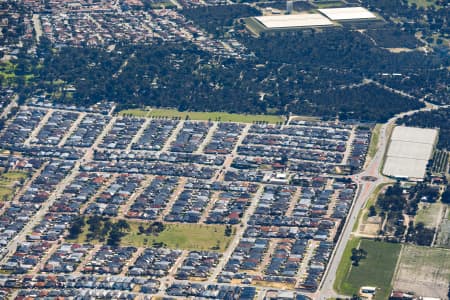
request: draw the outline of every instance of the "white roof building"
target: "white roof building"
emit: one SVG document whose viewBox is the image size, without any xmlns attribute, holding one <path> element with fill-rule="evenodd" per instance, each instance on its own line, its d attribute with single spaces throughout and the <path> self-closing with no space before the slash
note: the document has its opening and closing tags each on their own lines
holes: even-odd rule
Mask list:
<svg viewBox="0 0 450 300">
<path fill-rule="evenodd" d="M 331 20 L 335 21 L 344 20 L 348 20 L 371 19 L 375 19 L 378 17 L 364 7 L 344 7 L 342 8 L 333 8 L 319 9 L 319 13 L 320 12 Z"/>
<path fill-rule="evenodd" d="M 385 175 L 401 178 L 408 178 L 414 180 L 420 180 L 424 178 L 427 164 L 432 155 L 433 149 L 437 140 L 438 132 L 436 129 L 428 129 L 400 126 L 396 126 L 391 136 L 390 143 L 383 171 Z"/>
<path fill-rule="evenodd" d="M 255 17 L 256 20 L 263 24 L 266 28 L 273 29 L 303 27 L 328 26 L 335 25 L 328 19 L 320 14 L 313 14 L 304 13 L 300 14 L 290 15 L 265 16 Z"/>
</svg>

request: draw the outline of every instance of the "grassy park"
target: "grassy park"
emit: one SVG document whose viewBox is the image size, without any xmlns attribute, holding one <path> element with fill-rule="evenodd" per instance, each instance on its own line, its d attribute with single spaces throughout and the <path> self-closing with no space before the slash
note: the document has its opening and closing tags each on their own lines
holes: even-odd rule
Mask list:
<svg viewBox="0 0 450 300">
<path fill-rule="evenodd" d="M 13 189 L 8 187 L 2 186 L 0 184 L 0 201 L 7 201 L 11 199 L 13 194 Z"/>
<path fill-rule="evenodd" d="M 138 109 L 127 109 L 119 112 L 119 115 L 130 115 L 138 117 L 148 117 L 150 112 L 150 110 Z"/>
<path fill-rule="evenodd" d="M 230 236 L 225 236 L 225 226 L 221 225 L 189 224 L 169 223 L 164 223 L 165 227 L 163 231 L 157 234 L 147 234 L 138 232 L 140 224 L 145 227 L 151 224 L 147 222 L 127 221 L 130 226 L 130 228 L 121 240 L 120 244 L 123 246 L 149 247 L 156 243 L 164 243 L 167 247 L 172 249 L 195 250 L 215 250 L 220 252 L 224 252 L 232 238 L 233 234 Z M 77 238 L 72 240 L 67 239 L 68 242 L 83 243 L 87 242 L 94 243 L 106 243 L 106 241 L 93 240 L 89 240 L 87 236 L 89 232 L 89 225 L 85 224 L 83 231 Z"/>
<path fill-rule="evenodd" d="M 176 249 L 197 250 L 212 250 L 216 245 L 219 252 L 224 252 L 226 248 L 231 240 L 232 236 L 225 236 L 225 226 L 215 225 L 193 224 L 165 224 L 165 229 L 156 236 L 141 234 L 140 235 L 138 230 L 139 222 L 130 222 L 131 230 L 122 240 L 122 245 L 131 245 L 139 247 L 150 246 L 154 243 L 162 243 L 166 244 L 168 248 Z"/>
<path fill-rule="evenodd" d="M 15 74 L 15 70 L 16 66 L 10 62 L 2 62 L 4 63 L 0 63 L 0 78 L 1 76 L 4 80 L 4 84 L 8 84 L 12 83 L 15 79 L 16 75 Z"/>
<path fill-rule="evenodd" d="M 16 189 L 17 182 L 24 181 L 28 176 L 28 174 L 24 172 L 10 171 L 12 172 L 7 172 L 0 175 L 0 201 L 6 201 L 11 200 L 14 195 L 14 193 Z"/>
<path fill-rule="evenodd" d="M 401 247 L 399 244 L 380 242 L 364 239 L 352 239 L 347 245 L 337 273 L 335 284 L 335 289 L 341 294 L 350 295 L 357 294 L 361 286 L 376 286 L 378 289 L 375 299 L 387 299 L 391 289 L 391 283 L 395 270 Z M 359 241 L 359 248 L 367 251 L 367 257 L 361 260 L 358 266 L 351 265 L 351 249 L 358 245 Z"/>
<path fill-rule="evenodd" d="M 185 111 L 181 112 L 175 109 L 152 109 L 148 110 L 138 109 L 131 109 L 127 110 L 124 110 L 119 113 L 121 115 L 131 115 L 140 117 L 169 118 L 179 118 L 184 119 L 197 120 L 231 122 L 251 123 L 256 122 L 266 122 L 271 123 L 284 122 L 285 120 L 282 116 L 274 115 L 264 115 L 242 114 L 238 114 L 222 112 L 201 112 Z"/>
</svg>

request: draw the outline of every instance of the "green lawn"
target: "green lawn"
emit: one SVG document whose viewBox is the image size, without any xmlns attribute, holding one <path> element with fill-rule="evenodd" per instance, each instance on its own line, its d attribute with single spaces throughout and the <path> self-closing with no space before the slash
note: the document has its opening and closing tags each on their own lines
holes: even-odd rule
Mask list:
<svg viewBox="0 0 450 300">
<path fill-rule="evenodd" d="M 14 79 L 16 77 L 14 73 L 9 73 L 4 71 L 0 71 L 0 76 L 7 80 L 10 79 Z"/>
<path fill-rule="evenodd" d="M 119 115 L 131 115 L 139 117 L 145 117 L 149 116 L 149 110 L 137 109 L 126 109 L 128 110 L 123 110 L 119 112 Z"/>
<path fill-rule="evenodd" d="M 10 62 L 3 62 L 5 63 L 0 63 L 0 75 L 4 80 L 10 84 L 14 83 L 17 76 L 16 73 L 16 67 L 18 66 Z M 22 77 L 26 80 L 24 81 L 29 81 L 33 79 L 35 75 L 31 74 L 26 74 Z"/>
<path fill-rule="evenodd" d="M 360 242 L 360 238 L 350 238 L 346 246 L 341 260 L 339 264 L 339 266 L 336 272 L 336 275 L 333 287 L 335 291 L 339 293 L 343 293 L 340 287 L 344 284 L 343 283 L 347 276 L 347 274 L 351 266 L 351 259 L 350 261 L 351 253 L 351 249 L 353 248 L 357 248 Z"/>
<path fill-rule="evenodd" d="M 400 261 L 400 268 L 411 268 L 407 271 L 413 273 L 413 270 L 418 273 L 424 268 L 434 268 L 433 276 L 438 277 L 442 277 L 442 279 L 446 281 L 450 281 L 450 249 L 436 248 L 412 245 L 406 245 Z M 421 274 L 426 277 L 427 271 Z"/>
<path fill-rule="evenodd" d="M 375 286 L 380 289 L 377 292 L 375 299 L 387 299 L 391 289 L 391 283 L 395 270 L 401 248 L 400 244 L 387 243 L 374 241 L 365 239 L 361 239 L 360 248 L 366 250 L 368 254 L 366 258 L 360 261 L 360 265 L 356 267 L 349 264 L 352 267 L 347 271 L 338 289 L 339 292 L 346 295 L 350 295 L 357 294 L 361 286 Z M 343 262 L 344 260 L 350 261 L 351 250 L 350 246 L 350 252 L 346 252 L 347 256 L 342 257 Z"/>
<path fill-rule="evenodd" d="M 28 176 L 27 172 L 22 172 L 13 171 L 5 173 L 4 173 L 0 175 L 0 201 L 6 201 L 11 200 L 14 194 L 15 190 L 15 183 L 21 179 L 25 180 Z"/>
<path fill-rule="evenodd" d="M 141 117 L 167 117 L 169 118 L 178 117 L 185 120 L 187 116 L 191 120 L 206 120 L 228 122 L 233 122 L 252 123 L 258 121 L 264 121 L 270 123 L 284 122 L 285 120 L 282 116 L 272 115 L 254 115 L 238 114 L 222 112 L 194 112 L 190 111 L 180 112 L 174 109 L 151 109 L 150 111 L 144 110 L 134 109 L 121 111 L 119 114 L 130 114 Z"/>
<path fill-rule="evenodd" d="M 431 203 L 433 204 L 423 205 L 419 205 L 420 209 L 418 210 L 416 215 L 414 219 L 414 223 L 416 224 L 420 222 L 425 223 L 423 224 L 427 227 L 436 227 L 437 219 L 439 215 L 439 212 L 441 208 L 442 203 Z"/>
<path fill-rule="evenodd" d="M 165 229 L 157 236 L 152 235 L 140 234 L 138 228 L 142 224 L 145 228 L 149 223 L 129 221 L 130 229 L 126 236 L 121 239 L 121 246 L 150 247 L 154 243 L 165 243 L 167 247 L 172 249 L 195 250 L 214 250 L 224 252 L 231 240 L 233 236 L 225 236 L 225 226 L 219 225 L 189 224 L 175 224 L 165 223 Z M 96 240 L 88 241 L 86 237 L 88 230 L 88 225 L 85 225 L 83 232 L 77 239 L 73 240 L 66 239 L 69 242 L 83 243 L 88 242 L 96 244 L 100 242 Z M 219 249 L 212 249 L 219 245 Z"/>
<path fill-rule="evenodd" d="M 7 201 L 11 199 L 13 195 L 13 191 L 12 188 L 1 186 L 0 187 L 0 202 L 3 201 Z"/>
<path fill-rule="evenodd" d="M 1 177 L 7 180 L 15 180 L 26 179 L 28 176 L 29 175 L 25 172 L 15 171 L 11 171 L 6 173 L 5 173 L 1 175 Z"/>
<path fill-rule="evenodd" d="M 166 224 L 166 229 L 157 236 L 148 236 L 144 234 L 138 234 L 138 229 L 139 223 L 132 223 L 130 233 L 121 240 L 123 244 L 139 246 L 150 246 L 155 242 L 162 242 L 166 244 L 168 248 L 176 249 L 197 250 L 212 250 L 217 244 L 219 247 L 218 251 L 224 252 L 232 238 L 225 236 L 225 226 L 217 225 L 189 224 Z"/>
</svg>

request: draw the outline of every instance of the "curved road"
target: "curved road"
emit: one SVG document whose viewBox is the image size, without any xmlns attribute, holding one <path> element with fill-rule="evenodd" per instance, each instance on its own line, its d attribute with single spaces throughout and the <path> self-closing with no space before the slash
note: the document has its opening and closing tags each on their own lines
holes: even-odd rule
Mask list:
<svg viewBox="0 0 450 300">
<path fill-rule="evenodd" d="M 348 215 L 347 220 L 329 263 L 316 298 L 317 299 L 327 299 L 341 297 L 345 297 L 336 293 L 333 288 L 333 284 L 335 280 L 337 269 L 342 258 L 345 247 L 350 237 L 357 219 L 359 212 L 365 205 L 369 197 L 378 185 L 389 181 L 388 178 L 381 174 L 381 169 L 384 155 L 387 149 L 389 134 L 388 129 L 399 119 L 405 116 L 414 114 L 423 111 L 429 111 L 437 109 L 450 107 L 450 105 L 439 106 L 424 102 L 427 106 L 421 109 L 400 113 L 388 120 L 389 121 L 381 126 L 377 152 L 363 172 L 352 176 L 352 180 L 358 184 L 356 200 L 355 199 Z M 372 176 L 377 178 L 377 181 L 364 181 L 360 178 L 364 176 Z"/>
</svg>

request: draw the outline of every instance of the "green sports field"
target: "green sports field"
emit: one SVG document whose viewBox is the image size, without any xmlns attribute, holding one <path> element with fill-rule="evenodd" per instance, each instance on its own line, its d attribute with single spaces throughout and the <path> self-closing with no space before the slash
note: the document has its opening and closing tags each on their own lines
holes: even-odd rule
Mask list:
<svg viewBox="0 0 450 300">
<path fill-rule="evenodd" d="M 358 267 L 352 266 L 350 262 L 351 250 L 354 244 L 344 254 L 342 261 L 347 261 L 342 267 L 342 262 L 337 273 L 341 272 L 345 274 L 341 281 L 336 283 L 335 287 L 340 294 L 350 295 L 357 294 L 361 286 L 376 286 L 378 289 L 375 299 L 387 299 L 391 289 L 391 283 L 395 270 L 401 247 L 401 245 L 397 244 L 373 241 L 361 238 L 359 247 L 367 251 L 367 257 L 361 260 Z"/>
</svg>

